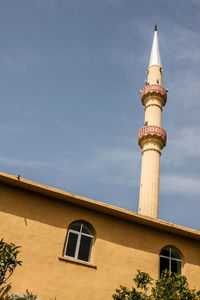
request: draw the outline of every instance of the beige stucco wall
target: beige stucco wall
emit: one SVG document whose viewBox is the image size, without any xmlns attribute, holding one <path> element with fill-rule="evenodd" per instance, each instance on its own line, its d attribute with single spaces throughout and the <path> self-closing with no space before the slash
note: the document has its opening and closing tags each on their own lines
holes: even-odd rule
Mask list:
<svg viewBox="0 0 200 300">
<path fill-rule="evenodd" d="M 111 299 L 116 287 L 121 284 L 131 286 L 133 277 L 137 269 L 148 272 L 156 279 L 159 271 L 159 252 L 163 246 L 172 245 L 178 248 L 183 255 L 183 272 L 188 278 L 193 287 L 200 288 L 200 242 L 147 227 L 87 209 L 53 199 L 28 191 L 13 187 L 0 183 L 0 236 L 7 242 L 13 242 L 21 246 L 20 258 L 23 262 L 23 267 L 18 267 L 11 279 L 13 287 L 12 291 L 20 293 L 25 292 L 26 288 L 35 293 L 44 300 L 54 299 L 61 300 L 94 300 Z M 68 225 L 72 222 L 79 219 L 88 221 L 95 228 L 96 234 L 92 252 L 91 267 L 60 260 L 58 256 L 62 256 Z"/>
</svg>

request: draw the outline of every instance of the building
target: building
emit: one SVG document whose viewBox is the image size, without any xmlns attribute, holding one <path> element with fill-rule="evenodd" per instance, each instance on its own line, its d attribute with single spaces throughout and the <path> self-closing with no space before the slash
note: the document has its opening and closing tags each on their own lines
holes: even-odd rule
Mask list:
<svg viewBox="0 0 200 300">
<path fill-rule="evenodd" d="M 0 219 L 1 223 L 0 232 L 2 238 L 7 242 L 12 242 L 22 247 L 20 257 L 23 262 L 23 266 L 17 268 L 12 278 L 13 292 L 22 294 L 27 288 L 43 300 L 57 299 L 62 300 L 90 300 L 111 299 L 116 287 L 120 285 L 132 286 L 132 279 L 137 269 L 147 272 L 155 279 L 159 277 L 159 273 L 165 268 L 186 275 L 192 287 L 200 290 L 200 232 L 198 231 L 165 222 L 158 219 L 159 177 L 160 152 L 166 143 L 166 133 L 161 127 L 161 112 L 167 98 L 166 90 L 161 86 L 162 78 L 162 70 L 157 37 L 157 28 L 155 28 L 153 45 L 148 72 L 147 84 L 141 92 L 142 102 L 145 106 L 145 123 L 138 135 L 138 142 L 143 150 L 142 161 L 139 213 L 132 212 L 35 183 L 22 178 L 0 173 Z"/>
</svg>

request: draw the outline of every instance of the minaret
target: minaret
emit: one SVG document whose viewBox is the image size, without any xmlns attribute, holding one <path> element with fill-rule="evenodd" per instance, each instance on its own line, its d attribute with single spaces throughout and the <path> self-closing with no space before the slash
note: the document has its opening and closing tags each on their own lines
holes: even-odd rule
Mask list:
<svg viewBox="0 0 200 300">
<path fill-rule="evenodd" d="M 141 128 L 138 133 L 138 143 L 142 150 L 142 156 L 141 177 L 140 184 L 139 207 L 138 213 L 154 218 L 158 218 L 159 196 L 160 166 L 160 161 L 161 151 L 166 144 L 166 132 L 161 126 L 162 107 L 166 104 L 167 98 L 167 92 L 162 85 L 162 66 L 160 56 L 157 32 L 157 24 L 155 27 L 153 42 L 147 74 L 147 78 L 146 85 L 141 92 L 141 101 L 145 108 L 145 118 L 144 127 Z"/>
</svg>

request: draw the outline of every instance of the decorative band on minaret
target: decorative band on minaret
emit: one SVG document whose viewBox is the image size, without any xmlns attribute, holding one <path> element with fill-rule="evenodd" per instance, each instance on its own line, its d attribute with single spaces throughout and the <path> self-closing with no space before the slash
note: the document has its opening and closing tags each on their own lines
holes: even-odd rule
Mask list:
<svg viewBox="0 0 200 300">
<path fill-rule="evenodd" d="M 155 27 L 153 43 L 150 57 L 149 66 L 147 71 L 148 77 L 147 75 L 146 85 L 141 92 L 141 101 L 145 108 L 145 120 L 144 127 L 141 128 L 138 133 L 138 143 L 142 150 L 142 161 L 140 185 L 139 208 L 138 213 L 155 218 L 158 218 L 159 196 L 160 168 L 160 159 L 161 151 L 166 144 L 167 136 L 165 130 L 161 127 L 162 107 L 165 106 L 167 99 L 167 91 L 162 85 L 162 68 L 159 50 L 157 31 L 157 24 Z"/>
</svg>

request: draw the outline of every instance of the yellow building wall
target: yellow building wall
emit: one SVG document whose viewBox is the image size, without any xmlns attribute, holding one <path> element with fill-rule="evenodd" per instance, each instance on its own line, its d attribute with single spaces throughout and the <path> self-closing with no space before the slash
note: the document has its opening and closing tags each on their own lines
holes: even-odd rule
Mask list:
<svg viewBox="0 0 200 300">
<path fill-rule="evenodd" d="M 22 267 L 18 267 L 11 278 L 12 292 L 24 293 L 27 288 L 44 300 L 68 300 L 94 300 L 111 299 L 116 288 L 121 284 L 132 287 L 132 279 L 138 269 L 149 273 L 154 279 L 158 279 L 159 269 L 159 252 L 164 246 L 169 245 L 177 247 L 183 255 L 183 274 L 187 276 L 192 287 L 200 289 L 200 242 L 130 222 L 108 215 L 64 202 L 58 201 L 39 194 L 17 188 L 1 183 L 0 188 L 0 237 L 7 242 L 12 242 L 22 247 L 19 257 L 23 262 Z M 59 259 L 63 254 L 68 225 L 75 220 L 84 220 L 90 223 L 95 229 L 95 239 L 92 251 L 91 261 L 88 266 Z"/>
</svg>

